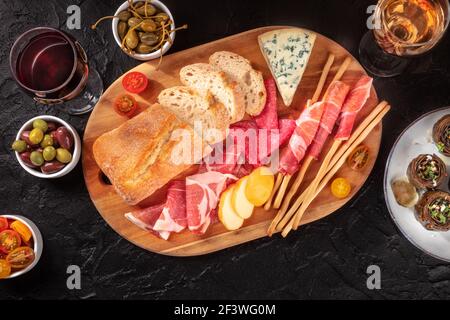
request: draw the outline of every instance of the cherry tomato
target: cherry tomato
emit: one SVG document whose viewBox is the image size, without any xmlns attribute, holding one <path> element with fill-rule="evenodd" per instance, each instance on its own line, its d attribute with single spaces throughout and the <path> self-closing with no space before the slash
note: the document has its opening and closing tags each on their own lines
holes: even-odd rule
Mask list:
<svg viewBox="0 0 450 320">
<path fill-rule="evenodd" d="M 21 269 L 25 268 L 31 264 L 34 260 L 35 259 L 35 255 L 33 249 L 29 247 L 18 247 L 11 252 L 7 255 L 6 260 L 13 269 Z"/>
<path fill-rule="evenodd" d="M 367 165 L 369 157 L 369 149 L 367 146 L 363 145 L 358 145 L 360 146 L 356 147 L 347 159 L 347 164 L 354 170 L 360 170 L 364 168 Z"/>
<path fill-rule="evenodd" d="M 18 220 L 17 220 L 12 223 L 11 222 L 10 228 L 15 231 L 20 235 L 22 239 L 25 243 L 29 242 L 32 236 L 32 234 L 30 230 L 25 224 Z"/>
<path fill-rule="evenodd" d="M 0 233 L 0 251 L 2 251 L 5 253 L 9 253 L 20 246 L 21 244 L 21 238 L 19 234 L 15 231 L 11 230 L 5 230 L 1 232 Z"/>
<path fill-rule="evenodd" d="M 148 78 L 143 74 L 139 72 L 129 72 L 124 76 L 122 80 L 122 84 L 125 90 L 131 93 L 138 94 L 142 92 L 147 88 L 148 84 Z"/>
<path fill-rule="evenodd" d="M 350 194 L 351 190 L 351 186 L 349 182 L 344 178 L 337 178 L 332 182 L 331 187 L 331 191 L 332 193 L 335 197 L 340 199 L 345 198 Z"/>
<path fill-rule="evenodd" d="M 4 230 L 8 229 L 8 225 L 9 225 L 8 219 L 4 217 L 0 217 L 0 232 Z"/>
<path fill-rule="evenodd" d="M 129 117 L 132 117 L 135 113 L 138 107 L 138 105 L 136 101 L 131 95 L 126 94 L 118 97 L 115 101 L 115 110 L 121 115 Z"/>
<path fill-rule="evenodd" d="M 0 279 L 3 279 L 8 277 L 11 273 L 11 267 L 9 263 L 5 260 L 4 259 L 0 259 Z"/>
</svg>

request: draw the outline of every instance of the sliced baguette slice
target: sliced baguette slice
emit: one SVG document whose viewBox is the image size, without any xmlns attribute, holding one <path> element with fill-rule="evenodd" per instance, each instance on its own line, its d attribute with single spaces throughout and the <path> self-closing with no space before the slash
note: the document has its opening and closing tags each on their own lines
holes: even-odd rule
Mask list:
<svg viewBox="0 0 450 320">
<path fill-rule="evenodd" d="M 196 89 L 184 86 L 177 86 L 163 90 L 158 97 L 158 100 L 161 105 L 173 113 L 180 119 L 187 123 L 210 144 L 214 144 L 225 139 L 226 135 L 226 130 L 230 122 L 227 120 L 228 114 L 224 106 L 216 102 L 208 92 L 204 95 L 200 94 Z"/>
<path fill-rule="evenodd" d="M 271 31 L 258 36 L 259 45 L 263 55 L 270 69 L 272 74 L 276 81 L 278 89 L 286 106 L 290 106 L 300 83 L 309 60 L 316 38 L 316 34 L 308 30 L 297 28 L 290 28 Z"/>
<path fill-rule="evenodd" d="M 253 69 L 250 62 L 243 57 L 235 53 L 227 51 L 219 51 L 210 56 L 209 60 L 210 64 L 216 66 L 220 69 L 225 72 L 228 77 L 233 81 L 237 82 L 242 89 L 244 97 L 244 101 L 246 113 L 255 116 L 259 115 L 264 108 L 266 101 L 266 91 L 263 78 L 262 73 Z"/>
<path fill-rule="evenodd" d="M 202 95 L 207 96 L 209 93 L 214 98 L 216 102 L 221 104 L 227 108 L 229 123 L 239 122 L 244 117 L 245 113 L 244 97 L 241 88 L 236 82 L 230 81 L 223 71 L 216 67 L 205 63 L 199 63 L 195 64 L 189 65 L 181 69 L 180 74 L 180 80 L 185 85 L 197 89 Z"/>
</svg>

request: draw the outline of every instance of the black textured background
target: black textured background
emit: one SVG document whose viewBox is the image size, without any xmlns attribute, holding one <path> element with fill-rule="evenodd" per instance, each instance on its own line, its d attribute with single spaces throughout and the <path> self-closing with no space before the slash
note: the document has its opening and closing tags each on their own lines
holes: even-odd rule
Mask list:
<svg viewBox="0 0 450 320">
<path fill-rule="evenodd" d="M 9 73 L 8 54 L 14 39 L 29 28 L 44 25 L 66 29 L 67 5 L 80 4 L 82 15 L 82 30 L 70 31 L 82 44 L 104 81 L 105 88 L 124 72 L 140 63 L 124 55 L 114 42 L 109 21 L 100 26 L 97 31 L 90 30 L 88 26 L 101 16 L 113 14 L 122 1 L 0 0 L 0 18 L 2 31 L 0 35 L 0 213 L 22 214 L 32 219 L 39 227 L 46 241 L 41 261 L 33 271 L 21 278 L 0 283 L 0 298 L 44 298 L 95 299 L 113 298 L 178 299 L 234 298 L 263 299 L 333 298 L 345 299 L 450 298 L 450 268 L 448 264 L 427 256 L 416 249 L 396 229 L 385 206 L 382 185 L 385 162 L 394 140 L 407 125 L 420 115 L 435 108 L 448 105 L 450 98 L 449 52 L 450 40 L 449 34 L 430 55 L 420 58 L 407 74 L 391 79 L 379 79 L 374 82 L 380 98 L 389 100 L 393 108 L 384 122 L 382 147 L 374 170 L 360 193 L 345 207 L 329 217 L 306 227 L 284 239 L 277 236 L 256 241 L 205 256 L 184 259 L 161 256 L 141 250 L 120 237 L 103 221 L 91 202 L 83 181 L 81 163 L 69 176 L 53 181 L 36 179 L 22 170 L 10 149 L 10 145 L 22 123 L 38 114 L 52 114 L 67 120 L 82 133 L 89 116 L 71 117 L 55 107 L 39 106 L 17 88 Z M 179 25 L 189 23 L 189 31 L 179 32 L 171 53 L 260 26 L 288 24 L 306 27 L 332 38 L 356 55 L 359 40 L 366 30 L 367 7 L 376 1 L 354 0 L 251 1 L 239 0 L 207 1 L 165 0 Z M 382 290 L 369 291 L 366 287 L 366 268 L 372 264 L 380 265 L 382 273 Z M 82 289 L 70 291 L 66 287 L 66 267 L 73 263 L 82 268 Z"/>
</svg>

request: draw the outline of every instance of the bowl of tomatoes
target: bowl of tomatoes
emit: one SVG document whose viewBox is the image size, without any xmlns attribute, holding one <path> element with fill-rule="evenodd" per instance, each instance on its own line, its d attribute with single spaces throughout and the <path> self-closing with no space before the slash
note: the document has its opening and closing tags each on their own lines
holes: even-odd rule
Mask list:
<svg viewBox="0 0 450 320">
<path fill-rule="evenodd" d="M 15 278 L 24 274 L 33 269 L 38 262 L 41 256 L 43 248 L 43 241 L 41 233 L 35 224 L 27 218 L 17 215 L 0 215 L 0 279 L 8 279 Z"/>
</svg>

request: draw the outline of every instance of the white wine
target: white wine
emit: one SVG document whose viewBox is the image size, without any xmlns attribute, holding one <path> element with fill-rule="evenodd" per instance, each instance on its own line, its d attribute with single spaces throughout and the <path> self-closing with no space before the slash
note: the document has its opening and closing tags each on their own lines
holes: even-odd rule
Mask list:
<svg viewBox="0 0 450 320">
<path fill-rule="evenodd" d="M 408 56 L 420 54 L 425 52 L 432 48 L 440 39 L 444 33 L 447 25 L 448 7 L 448 0 L 380 0 L 374 15 L 379 22 L 380 28 L 374 30 L 374 36 L 381 48 L 388 53 L 400 56 Z"/>
</svg>

